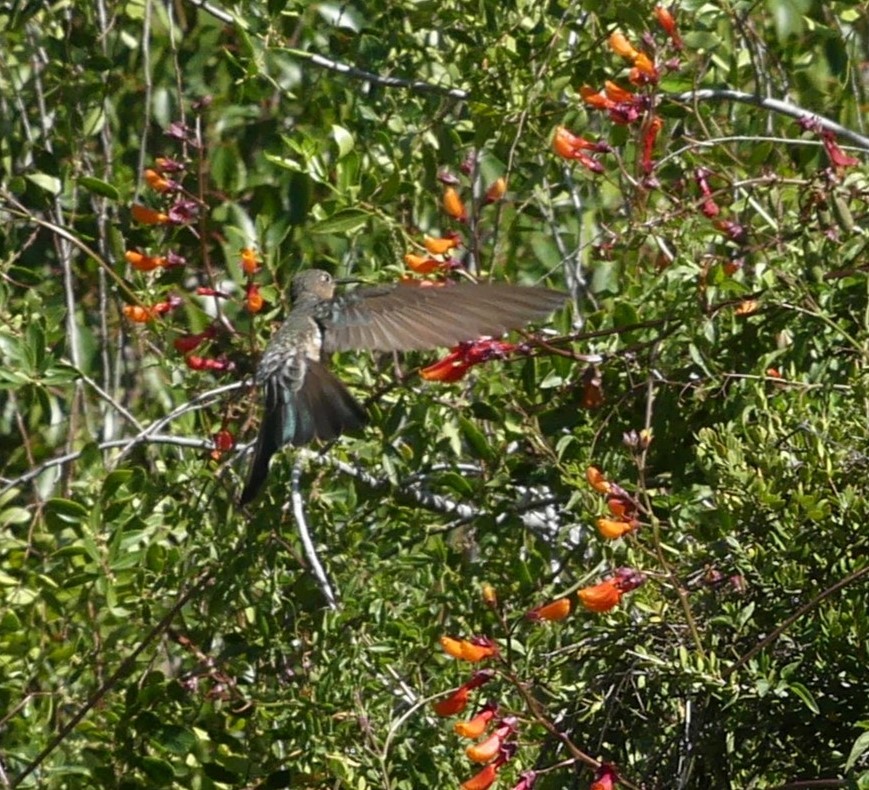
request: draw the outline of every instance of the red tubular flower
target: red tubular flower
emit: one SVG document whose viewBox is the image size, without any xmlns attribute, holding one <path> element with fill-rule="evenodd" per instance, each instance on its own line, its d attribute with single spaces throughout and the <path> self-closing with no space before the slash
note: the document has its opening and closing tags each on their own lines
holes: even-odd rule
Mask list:
<svg viewBox="0 0 869 790">
<path fill-rule="evenodd" d="M 215 449 L 224 452 L 231 450 L 235 445 L 235 437 L 231 432 L 224 428 L 217 432 L 213 437 L 213 441 Z"/>
<path fill-rule="evenodd" d="M 701 207 L 701 212 L 707 217 L 711 219 L 715 217 L 720 213 L 720 209 L 715 201 L 711 198 L 705 198 Z"/>
<path fill-rule="evenodd" d="M 832 166 L 838 169 L 860 164 L 858 159 L 845 154 L 836 141 L 835 133 L 825 130 L 821 134 L 824 146 Z"/>
<path fill-rule="evenodd" d="M 629 518 L 633 516 L 637 509 L 636 504 L 633 500 L 620 490 L 620 492 L 607 497 L 607 506 L 611 514 L 617 518 L 622 519 Z"/>
<path fill-rule="evenodd" d="M 561 598 L 547 604 L 537 607 L 526 612 L 525 617 L 530 620 L 535 621 L 559 621 L 565 618 L 570 614 L 572 607 L 570 599 L 566 598 Z"/>
<path fill-rule="evenodd" d="M 458 351 L 454 350 L 441 360 L 420 370 L 420 374 L 423 379 L 431 381 L 437 381 L 445 383 L 452 383 L 461 379 L 470 368 L 471 364 L 463 359 L 463 355 Z"/>
<path fill-rule="evenodd" d="M 654 11 L 657 21 L 667 34 L 672 42 L 674 49 L 679 50 L 683 49 L 683 42 L 676 23 L 675 19 L 670 11 L 662 6 L 656 6 Z"/>
<path fill-rule="evenodd" d="M 461 713 L 467 705 L 470 691 L 485 684 L 494 677 L 494 673 L 489 670 L 476 671 L 466 683 L 454 690 L 448 697 L 433 703 L 433 709 L 437 715 L 444 717 Z"/>
<path fill-rule="evenodd" d="M 644 128 L 642 140 L 642 150 L 641 165 L 644 173 L 649 174 L 653 170 L 652 153 L 656 139 L 663 125 L 662 119 L 658 116 L 652 116 Z"/>
<path fill-rule="evenodd" d="M 176 350 L 183 354 L 187 354 L 194 350 L 205 341 L 216 336 L 216 327 L 210 326 L 201 333 L 186 335 L 176 338 L 173 343 Z"/>
<path fill-rule="evenodd" d="M 228 294 L 218 291 L 215 289 L 205 286 L 201 286 L 196 289 L 195 293 L 200 296 L 211 296 L 225 299 L 230 297 Z"/>
<path fill-rule="evenodd" d="M 167 313 L 181 305 L 182 301 L 181 298 L 175 295 L 169 295 L 166 300 L 163 301 L 156 304 L 152 307 L 152 311 L 157 315 L 162 315 Z"/>
<path fill-rule="evenodd" d="M 190 369 L 195 370 L 209 370 L 217 372 L 229 371 L 235 368 L 234 363 L 224 359 L 217 359 L 197 356 L 192 354 L 185 357 L 185 362 Z"/>
<path fill-rule="evenodd" d="M 634 67 L 630 69 L 628 78 L 631 83 L 639 86 L 657 83 L 660 75 L 658 69 L 647 55 L 640 53 L 634 63 Z"/>
<path fill-rule="evenodd" d="M 512 757 L 515 751 L 515 744 L 507 744 L 502 747 L 501 752 L 497 759 L 487 765 L 477 774 L 460 785 L 463 790 L 487 790 L 495 781 L 500 767 Z"/>
<path fill-rule="evenodd" d="M 463 342 L 453 348 L 447 356 L 420 371 L 421 377 L 426 380 L 438 381 L 450 383 L 460 380 L 470 367 L 495 359 L 503 359 L 518 348 L 515 344 L 491 338 L 482 338 L 476 341 Z"/>
<path fill-rule="evenodd" d="M 489 723 L 497 713 L 498 708 L 496 703 L 492 702 L 488 702 L 485 706 L 478 711 L 472 718 L 466 721 L 462 721 L 454 723 L 454 731 L 460 736 L 472 739 L 478 738 L 487 728 Z"/>
<path fill-rule="evenodd" d="M 497 777 L 497 773 L 500 766 L 495 763 L 490 763 L 475 775 L 461 784 L 461 790 L 487 790 L 495 781 Z"/>
<path fill-rule="evenodd" d="M 590 786 L 590 790 L 612 790 L 618 780 L 618 775 L 615 769 L 612 765 L 606 763 L 602 763 L 596 772 L 593 784 Z"/>
</svg>

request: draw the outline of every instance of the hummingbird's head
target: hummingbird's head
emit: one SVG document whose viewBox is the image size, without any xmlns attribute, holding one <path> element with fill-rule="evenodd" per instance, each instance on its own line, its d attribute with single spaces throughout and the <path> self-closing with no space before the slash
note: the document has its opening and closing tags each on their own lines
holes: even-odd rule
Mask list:
<svg viewBox="0 0 869 790">
<path fill-rule="evenodd" d="M 334 296 L 335 284 L 333 276 L 324 270 L 312 269 L 297 274 L 291 281 L 291 297 L 294 302 L 307 295 L 311 295 L 319 299 L 330 299 Z"/>
</svg>

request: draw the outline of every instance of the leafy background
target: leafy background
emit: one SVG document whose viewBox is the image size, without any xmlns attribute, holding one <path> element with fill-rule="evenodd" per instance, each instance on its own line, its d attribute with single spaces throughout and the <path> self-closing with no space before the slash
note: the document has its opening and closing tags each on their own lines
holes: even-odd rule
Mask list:
<svg viewBox="0 0 869 790">
<path fill-rule="evenodd" d="M 0 782 L 7 787 L 436 787 L 456 785 L 475 772 L 448 720 L 433 715 L 430 700 L 468 679 L 469 667 L 441 654 L 441 634 L 489 635 L 502 645 L 495 678 L 480 692 L 519 718 L 518 751 L 498 779 L 507 788 L 533 767 L 541 788 L 589 787 L 598 761 L 614 763 L 626 787 L 869 787 L 866 512 L 869 459 L 866 112 L 866 2 L 683 2 L 675 9 L 685 49 L 676 51 L 646 2 L 405 2 L 47 3 L 35 1 L 0 7 L 0 460 Z M 245 468 L 241 453 L 212 451 L 219 430 L 245 443 L 255 436 L 256 400 L 245 380 L 285 304 L 291 274 L 311 264 L 375 281 L 395 280 L 425 234 L 462 232 L 468 268 L 500 280 L 565 288 L 573 297 L 533 355 L 479 366 L 458 384 L 423 384 L 414 371 L 437 355 L 340 356 L 335 367 L 367 402 L 373 423 L 363 434 L 275 462 L 265 496 L 245 512 L 234 503 Z M 628 64 L 605 45 L 617 28 L 661 63 L 661 82 L 647 88 L 663 121 L 652 184 L 641 171 L 642 126 L 622 126 L 579 100 L 579 87 L 627 82 Z M 529 623 L 525 611 L 599 580 L 620 565 L 643 570 L 647 582 L 608 614 L 576 611 L 561 623 Z M 188 162 L 183 184 L 200 208 L 190 223 L 154 228 L 131 220 L 132 204 L 162 205 L 141 179 L 158 155 Z M 584 478 L 593 463 L 645 508 L 640 531 L 609 543 L 593 527 L 605 504 Z M 557 125 L 611 145 L 601 176 L 555 156 L 549 142 Z M 840 123 L 856 165 L 834 168 L 817 133 L 762 98 Z M 442 212 L 439 171 L 458 171 L 473 151 L 478 168 L 460 179 L 473 222 L 463 227 Z M 201 353 L 224 369 L 192 371 L 172 341 L 209 326 L 218 310 L 221 329 Z M 179 250 L 187 265 L 143 274 L 126 264 L 129 249 Z M 240 249 L 258 249 L 263 312 L 246 311 Z M 122 306 L 155 304 L 172 294 L 181 306 L 145 325 L 127 321 Z M 318 576 L 292 510 L 299 502 L 326 577 Z M 510 184 L 505 199 L 484 208 L 481 192 L 500 175 Z M 699 168 L 721 213 L 706 217 Z M 222 290 L 226 300 L 195 296 L 197 286 Z M 484 581 L 497 590 L 497 608 L 480 596 Z M 648 449 L 623 439 L 650 430 Z"/>
</svg>

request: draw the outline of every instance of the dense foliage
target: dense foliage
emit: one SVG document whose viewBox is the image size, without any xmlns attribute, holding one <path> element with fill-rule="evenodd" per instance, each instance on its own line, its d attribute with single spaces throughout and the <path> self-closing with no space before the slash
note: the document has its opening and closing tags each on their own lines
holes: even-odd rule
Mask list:
<svg viewBox="0 0 869 790">
<path fill-rule="evenodd" d="M 370 2 L 36 2 L 0 7 L 0 786 L 444 788 L 496 769 L 498 786 L 699 788 L 869 786 L 867 499 L 869 495 L 869 167 L 866 1 L 683 2 L 669 14 L 648 2 Z M 370 282 L 467 276 L 564 288 L 571 303 L 546 326 L 515 337 L 483 363 L 431 366 L 448 353 L 336 356 L 333 366 L 369 408 L 370 427 L 329 446 L 277 456 L 264 494 L 247 509 L 236 504 L 258 418 L 258 396 L 249 383 L 259 353 L 288 305 L 286 287 L 294 272 L 313 265 Z M 503 736 L 475 766 L 454 727 L 490 702 L 498 707 L 488 726 Z M 441 255 L 424 246 L 453 233 L 462 245 Z M 468 704 L 448 693 L 471 681 Z"/>
</svg>

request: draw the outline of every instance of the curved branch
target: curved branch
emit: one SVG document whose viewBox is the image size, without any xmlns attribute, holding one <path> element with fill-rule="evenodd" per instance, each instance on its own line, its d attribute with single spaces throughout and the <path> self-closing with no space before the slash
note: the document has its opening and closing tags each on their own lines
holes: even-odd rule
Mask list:
<svg viewBox="0 0 869 790">
<path fill-rule="evenodd" d="M 678 94 L 663 94 L 661 98 L 680 103 L 690 103 L 696 101 L 704 101 L 727 100 L 752 105 L 801 120 L 814 120 L 823 128 L 841 137 L 849 140 L 869 152 L 869 138 L 862 135 L 834 121 L 784 101 L 760 96 L 740 91 L 728 89 L 699 89 Z"/>
</svg>

